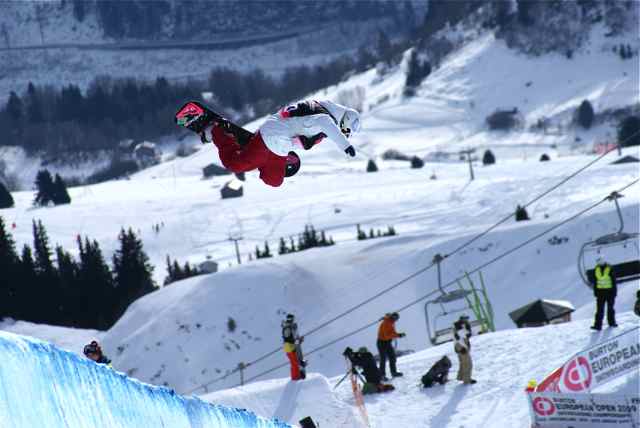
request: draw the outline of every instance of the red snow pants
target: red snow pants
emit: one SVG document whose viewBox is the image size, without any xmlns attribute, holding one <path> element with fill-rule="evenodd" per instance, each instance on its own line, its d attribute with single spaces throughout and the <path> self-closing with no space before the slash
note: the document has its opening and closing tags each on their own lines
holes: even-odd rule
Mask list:
<svg viewBox="0 0 640 428">
<path fill-rule="evenodd" d="M 293 352 L 288 352 L 286 353 L 288 358 L 289 358 L 291 369 L 291 379 L 293 380 L 297 380 L 301 379 L 301 375 L 300 370 L 297 354 L 294 350 Z"/>
<path fill-rule="evenodd" d="M 220 160 L 225 167 L 235 173 L 245 172 L 258 169 L 260 173 L 260 179 L 266 184 L 275 187 L 280 186 L 284 180 L 286 165 L 286 157 L 280 156 L 270 151 L 265 144 L 259 132 L 256 133 L 247 146 L 242 147 L 237 142 L 234 136 L 225 132 L 221 127 L 214 126 L 212 130 L 212 136 L 214 144 L 218 147 Z"/>
</svg>

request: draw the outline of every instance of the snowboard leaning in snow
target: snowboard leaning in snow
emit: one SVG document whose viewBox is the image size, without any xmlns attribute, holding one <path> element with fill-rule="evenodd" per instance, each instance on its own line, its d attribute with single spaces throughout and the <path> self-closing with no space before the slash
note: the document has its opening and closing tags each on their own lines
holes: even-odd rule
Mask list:
<svg viewBox="0 0 640 428">
<path fill-rule="evenodd" d="M 301 378 L 306 380 L 306 370 L 307 362 L 304 358 L 303 353 L 301 346 L 301 342 L 299 339 L 295 345 L 296 350 L 296 354 L 298 361 L 300 369 Z"/>
<path fill-rule="evenodd" d="M 177 125 L 188 129 L 200 135 L 202 143 L 210 142 L 206 139 L 205 130 L 212 122 L 218 122 L 234 135 L 239 145 L 243 146 L 247 145 L 253 136 L 253 133 L 230 121 L 219 114 L 211 110 L 202 104 L 195 101 L 189 101 L 181 107 L 175 115 L 175 121 Z"/>
</svg>

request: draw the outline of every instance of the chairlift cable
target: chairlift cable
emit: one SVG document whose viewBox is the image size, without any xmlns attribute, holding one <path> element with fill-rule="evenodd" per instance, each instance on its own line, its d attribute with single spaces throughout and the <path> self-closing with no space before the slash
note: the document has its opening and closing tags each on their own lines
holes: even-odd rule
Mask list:
<svg viewBox="0 0 640 428">
<path fill-rule="evenodd" d="M 436 263 L 431 261 L 431 263 L 374 295 L 342 312 L 305 333 L 303 336 L 307 336 L 316 332 L 385 294 L 389 292 L 433 267 Z M 533 199 L 522 206 L 525 208 L 538 201 L 599 161 L 611 152 L 618 147 L 611 147 L 598 156 Z M 450 257 L 468 246 L 510 219 L 515 216 L 515 212 L 505 217 L 487 229 L 468 241 L 459 246 L 451 252 L 445 255 L 444 258 Z M 279 347 L 268 353 L 246 364 L 245 368 L 264 360 L 280 351 Z M 468 273 L 474 273 L 479 270 L 507 255 L 505 252 L 503 255 Z M 423 300 L 433 293 L 424 296 L 404 307 L 398 310 L 398 312 L 407 308 Z M 640 131 L 637 131 L 619 143 L 620 145 L 634 137 L 640 133 Z M 574 217 L 564 222 L 560 223 L 547 231 L 546 233 L 572 220 L 577 217 Z M 589 210 L 594 208 L 604 202 L 606 198 L 585 211 L 578 214 L 578 216 Z M 624 187 L 617 192 L 621 192 L 637 182 L 638 180 L 635 181 Z M 206 386 L 225 378 L 226 376 L 202 385 Z M 322 348 L 318 348 L 306 353 L 308 355 Z M 514 251 L 531 242 L 527 241 L 524 245 L 517 247 Z M 359 330 L 343 337 L 345 338 L 360 331 Z M 377 320 L 363 329 L 367 328 L 378 322 Z M 448 288 L 452 283 L 449 283 L 442 288 Z"/>
<path fill-rule="evenodd" d="M 514 247 L 508 250 L 488 261 L 466 273 L 472 274 L 477 272 L 526 246 L 552 231 L 574 220 L 607 201 L 606 197 L 570 217 L 537 234 Z M 380 320 L 377 319 L 359 328 L 330 341 L 307 352 L 306 355 L 310 355 L 369 328 L 377 324 Z M 395 310 L 395 312 L 400 312 L 424 300 L 437 293 L 439 290 L 434 290 L 422 296 Z M 288 363 L 284 363 L 247 379 L 247 382 L 251 381 L 284 367 L 288 366 Z M 448 288 L 466 277 L 466 274 L 453 280 L 444 285 L 443 288 Z M 626 189 L 637 183 L 640 179 L 636 179 L 619 190 L 621 192 Z"/>
</svg>

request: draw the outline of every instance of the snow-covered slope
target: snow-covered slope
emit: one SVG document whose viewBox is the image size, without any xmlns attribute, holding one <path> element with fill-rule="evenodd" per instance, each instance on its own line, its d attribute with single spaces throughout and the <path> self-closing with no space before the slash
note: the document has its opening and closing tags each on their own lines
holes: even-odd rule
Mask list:
<svg viewBox="0 0 640 428">
<path fill-rule="evenodd" d="M 141 427 L 152 426 L 225 428 L 229 427 L 284 428 L 290 426 L 279 421 L 261 418 L 246 410 L 208 404 L 196 398 L 184 398 L 169 389 L 142 384 L 108 368 L 59 349 L 47 343 L 26 337 L 0 332 L 0 357 L 2 361 L 0 368 L 0 426 L 16 428 L 31 428 L 35 426 L 46 428 L 91 426 L 100 427 Z"/>
<path fill-rule="evenodd" d="M 77 233 L 97 239 L 107 256 L 114 252 L 120 227 L 139 229 L 159 280 L 163 279 L 165 256 L 197 263 L 210 256 L 226 267 L 236 259 L 229 235 L 239 235 L 243 265 L 177 283 L 137 300 L 112 329 L 100 336 L 116 368 L 144 381 L 169 385 L 180 392 L 220 390 L 240 383 L 238 372 L 215 383 L 209 382 L 270 351 L 274 354 L 244 370 L 244 380 L 284 378 L 287 368 L 262 373 L 287 361 L 280 348 L 280 322 L 287 311 L 297 314 L 303 334 L 429 265 L 435 254 L 450 252 L 593 159 L 587 152 L 596 143 L 614 138 L 609 124 L 587 132 L 565 127 L 573 108 L 586 97 L 599 109 L 629 106 L 638 102 L 638 66 L 597 49 L 575 54 L 573 60 L 548 55 L 534 59 L 512 52 L 492 36 L 484 34 L 444 60 L 411 100 L 400 97 L 404 79 L 401 67 L 381 77 L 373 70 L 313 96 L 363 101 L 365 131 L 353 141 L 361 156 L 349 161 L 329 142 L 302 154 L 303 170 L 279 188 L 267 188 L 253 172 L 248 175 L 243 198 L 220 200 L 219 189 L 228 178 L 201 179 L 201 167 L 218 160 L 213 146 L 203 146 L 196 154 L 150 168 L 127 180 L 71 189 L 72 205 L 31 209 L 31 192 L 14 193 L 16 208 L 1 211 L 19 245 L 31 242 L 31 220 L 41 218 L 54 242 L 74 251 Z M 540 377 L 588 342 L 587 325 L 594 311 L 592 292 L 580 282 L 575 263 L 582 243 L 618 229 L 613 204 L 605 203 L 482 270 L 500 331 L 514 327 L 507 313 L 537 298 L 569 299 L 577 309 L 578 326 L 504 332 L 477 339 L 478 373 L 490 392 L 466 393 L 450 384 L 441 398 L 436 390 L 425 393 L 437 403 L 431 410 L 410 387 L 442 349 L 429 349 L 422 297 L 436 290 L 436 269 L 429 269 L 305 338 L 311 371 L 332 377 L 344 372 L 343 347 L 364 345 L 375 349 L 375 321 L 386 312 L 415 303 L 402 312 L 398 327 L 408 335 L 398 343 L 401 350 L 425 351 L 402 361 L 410 376 L 399 382 L 398 403 L 378 397 L 368 399 L 374 416 L 395 412 L 405 401 L 415 405 L 404 426 L 474 426 L 468 415 L 479 410 L 489 418 L 492 406 L 519 419 L 524 411 L 511 397 L 531 377 Z M 609 165 L 617 156 L 612 154 L 527 208 L 532 220 L 522 223 L 508 222 L 446 260 L 442 265 L 445 284 L 594 204 L 639 177 L 637 164 Z M 379 162 L 379 173 L 365 173 L 366 160 L 391 147 L 422 156 L 438 150 L 453 152 L 465 147 L 492 148 L 498 164 L 475 168 L 476 180 L 468 182 L 468 166 L 453 156 L 446 162 L 428 162 L 423 169 L 411 170 L 406 162 Z M 309 223 L 333 237 L 337 245 L 248 263 L 245 256 L 267 240 L 274 251 L 280 237 L 296 236 Z M 526 131 L 505 134 L 488 132 L 482 121 L 492 110 L 517 105 L 529 124 L 547 114 L 565 128 L 548 135 Z M 495 367 L 487 350 L 494 346 L 506 356 L 517 352 L 523 340 L 536 344 L 536 349 L 523 348 L 535 356 L 507 371 L 518 379 L 502 384 L 481 367 Z M 274 380 L 256 388 L 256 399 L 237 390 L 226 397 L 265 408 L 265 413 L 277 413 L 284 381 Z M 640 188 L 637 184 L 624 191 L 623 214 L 628 231 L 638 232 Z M 346 427 L 353 419 L 339 402 L 333 403 L 325 381 L 316 375 L 309 380 L 328 413 L 344 415 Z M 357 242 L 356 223 L 366 230 L 394 225 L 400 236 Z M 620 312 L 632 309 L 637 283 L 621 285 L 617 305 Z M 315 406 L 301 403 L 301 410 L 282 407 L 283 415 L 295 418 Z M 548 364 L 535 366 L 544 354 L 543 343 L 555 344 Z M 553 336 L 557 330 L 570 346 L 565 351 Z M 338 338 L 369 323 L 374 325 L 344 339 Z M 541 152 L 551 153 L 551 162 L 537 162 Z M 628 148 L 622 154 L 638 156 L 638 148 Z M 165 223 L 159 233 L 152 232 L 152 224 Z M 491 65 L 505 63 L 511 74 Z M 625 323 L 638 322 L 630 316 L 624 316 Z M 236 330 L 229 328 L 229 319 L 235 320 Z M 349 402 L 343 390 L 337 398 Z M 503 401 L 486 402 L 494 396 Z"/>
<path fill-rule="evenodd" d="M 567 153 L 579 137 L 583 142 L 584 150 L 591 150 L 594 143 L 615 142 L 615 131 L 610 124 L 587 131 L 570 125 L 575 110 L 584 99 L 590 100 L 597 114 L 609 109 L 638 105 L 640 101 L 638 87 L 639 65 L 637 60 L 623 61 L 610 49 L 619 39 L 604 38 L 602 29 L 595 28 L 588 49 L 577 53 L 570 59 L 556 53 L 535 57 L 527 56 L 510 49 L 491 32 L 481 33 L 448 56 L 436 70 L 424 80 L 416 96 L 408 99 L 403 97 L 406 62 L 383 77 L 373 70 L 315 94 L 316 98 L 352 99 L 357 87 L 361 90 L 362 108 L 366 113 L 363 120 L 365 130 L 358 138 L 359 146 L 364 145 L 372 156 L 390 148 L 421 156 L 433 151 L 453 152 L 465 148 L 491 149 L 500 157 L 538 156 L 544 151 Z M 518 108 L 524 119 L 524 129 L 516 133 L 488 132 L 485 118 L 497 109 L 509 109 Z M 550 124 L 546 132 L 529 130 L 542 118 L 547 118 Z M 635 47 L 638 39 L 632 39 Z"/>
<path fill-rule="evenodd" d="M 348 163 L 339 174 L 303 174 L 277 190 L 267 187 L 250 175 L 243 198 L 220 201 L 214 186 L 222 180 L 205 181 L 176 169 L 176 178 L 138 178 L 72 190 L 73 204 L 51 209 L 24 210 L 32 195 L 17 193 L 17 208 L 3 211 L 4 216 L 18 225 L 13 232 L 19 244 L 31 241 L 31 217 L 42 218 L 54 241 L 73 249 L 77 232 L 97 238 L 108 255 L 114 249 L 117 232 L 122 225 L 140 229 L 160 280 L 166 253 L 180 260 L 203 261 L 206 254 L 233 259 L 233 246 L 226 240 L 230 232 L 241 231 L 245 239 L 241 244 L 243 255 L 267 238 L 276 249 L 278 237 L 299 233 L 308 222 L 335 238 L 337 245 L 244 264 L 240 267 L 174 284 L 137 301 L 102 340 L 118 368 L 146 381 L 169 385 L 184 393 L 280 346 L 280 322 L 286 312 L 298 314 L 303 333 L 428 265 L 436 252 L 445 254 L 557 182 L 591 158 L 587 156 L 563 157 L 547 163 L 513 160 L 477 170 L 477 179 L 469 184 L 465 164 L 437 165 L 439 180 L 427 181 L 428 171 L 391 167 L 374 174 L 353 170 Z M 616 215 L 611 204 L 605 204 L 530 245 L 482 270 L 496 313 L 496 324 L 500 330 L 513 326 L 507 313 L 536 298 L 569 299 L 586 318 L 593 312 L 593 297 L 577 276 L 576 261 L 581 243 L 617 229 Z M 637 166 L 598 164 L 530 207 L 531 222 L 506 224 L 442 263 L 445 283 L 475 268 L 590 205 L 638 177 Z M 307 338 L 306 349 L 311 350 L 435 290 L 436 272 L 432 269 Z M 341 349 L 354 342 L 374 347 L 375 326 L 311 355 L 312 369 L 332 376 L 342 371 Z M 419 350 L 427 346 L 422 302 L 404 311 L 399 327 L 408 333 L 400 348 Z M 365 228 L 394 225 L 400 236 L 366 241 L 355 241 L 355 225 L 360 222 Z M 625 221 L 630 230 L 638 230 L 638 186 L 628 188 L 622 201 Z M 279 352 L 245 372 L 247 379 L 285 361 Z M 620 292 L 619 310 L 630 310 L 634 299 L 633 284 Z M 238 373 L 209 387 L 216 390 L 239 383 Z M 157 235 L 151 231 L 151 224 L 163 220 L 166 226 Z M 569 238 L 559 246 L 547 241 L 554 235 Z M 228 318 L 233 318 L 238 326 L 234 332 L 227 329 Z M 285 368 L 269 374 L 272 378 L 284 376 Z M 150 353 L 155 355 L 150 361 L 139 357 Z"/>
<path fill-rule="evenodd" d="M 454 379 L 458 366 L 451 344 L 440 345 L 399 359 L 398 366 L 405 376 L 393 380 L 396 391 L 379 395 L 365 396 L 365 404 L 372 428 L 402 427 L 465 428 L 487 427 L 496 428 L 525 427 L 529 421 L 528 405 L 524 389 L 530 379 L 539 381 L 555 368 L 561 366 L 574 354 L 587 347 L 638 326 L 638 318 L 629 312 L 619 316 L 620 328 L 606 330 L 601 333 L 591 333 L 588 320 L 537 328 L 516 329 L 479 336 L 472 339 L 473 375 L 478 383 L 471 386 L 462 385 Z M 344 382 L 334 391 L 321 385 L 327 384 L 332 389 L 341 376 L 330 379 L 314 376 L 309 380 L 298 382 L 286 382 L 282 380 L 267 381 L 209 394 L 202 397 L 211 402 L 233 406 L 250 406 L 263 414 L 282 417 L 284 421 L 294 422 L 305 416 L 310 416 L 322 426 L 358 428 L 364 426 L 357 411 L 349 382 Z M 420 379 L 439 358 L 446 355 L 454 362 L 447 385 L 423 389 L 419 387 Z M 615 392 L 621 394 L 636 395 L 640 387 L 640 373 L 634 372 L 592 392 Z M 293 406 L 293 411 L 282 412 L 283 402 Z M 352 406 L 350 415 L 343 412 L 344 405 Z"/>
</svg>

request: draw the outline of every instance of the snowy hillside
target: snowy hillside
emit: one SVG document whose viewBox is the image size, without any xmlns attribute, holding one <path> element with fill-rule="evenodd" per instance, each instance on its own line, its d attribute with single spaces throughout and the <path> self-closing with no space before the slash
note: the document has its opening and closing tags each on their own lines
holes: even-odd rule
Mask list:
<svg viewBox="0 0 640 428">
<path fill-rule="evenodd" d="M 407 99 L 402 96 L 405 80 L 406 62 L 382 77 L 374 70 L 317 93 L 313 97 L 347 101 L 357 99 L 366 113 L 364 123 L 365 132 L 359 138 L 360 146 L 364 145 L 369 155 L 378 155 L 390 148 L 421 156 L 434 151 L 455 152 L 465 148 L 490 149 L 499 157 L 538 157 L 541 152 L 566 153 L 575 149 L 590 151 L 595 143 L 615 142 L 615 124 L 609 123 L 587 131 L 571 124 L 574 112 L 583 99 L 590 100 L 596 112 L 638 105 L 640 98 L 637 83 L 640 77 L 638 61 L 623 61 L 610 50 L 615 44 L 628 38 L 604 38 L 603 29 L 595 27 L 587 50 L 574 54 L 572 60 L 554 53 L 537 57 L 526 56 L 508 48 L 489 31 L 467 36 L 472 40 L 446 58 L 440 67 L 425 79 L 415 97 Z M 511 109 L 517 107 L 524 119 L 524 129 L 509 133 L 488 131 L 485 118 L 498 109 Z M 550 123 L 547 132 L 531 130 L 532 126 L 545 117 Z M 640 47 L 637 39 L 633 39 L 634 46 Z"/>
<path fill-rule="evenodd" d="M 305 173 L 278 189 L 267 188 L 251 175 L 242 199 L 220 201 L 215 187 L 225 179 L 205 181 L 176 165 L 176 178 L 138 178 L 72 190 L 73 205 L 51 209 L 25 210 L 32 196 L 28 193 L 17 193 L 17 208 L 3 211 L 3 215 L 18 226 L 12 231 L 19 244 L 31 241 L 31 217 L 42 218 L 53 240 L 73 250 L 77 232 L 99 239 L 108 255 L 115 247 L 115 237 L 121 225 L 140 228 L 159 281 L 164 275 L 164 255 L 181 260 L 202 261 L 208 253 L 216 259 L 234 260 L 233 246 L 226 240 L 230 232 L 241 231 L 243 255 L 268 238 L 276 249 L 278 237 L 299 233 L 308 222 L 335 238 L 336 247 L 316 249 L 260 261 L 174 284 L 137 301 L 102 339 L 117 367 L 145 381 L 169 385 L 184 393 L 280 346 L 279 324 L 286 311 L 298 314 L 303 333 L 428 265 L 435 254 L 449 252 L 558 181 L 591 158 L 579 155 L 546 162 L 514 160 L 477 170 L 478 179 L 468 184 L 466 164 L 428 165 L 427 171 L 395 167 L 367 175 L 361 161 L 345 164 L 340 173 Z M 576 259 L 581 243 L 617 229 L 616 215 L 611 205 L 606 203 L 530 245 L 482 270 L 496 313 L 498 329 L 513 327 L 506 313 L 536 298 L 570 299 L 586 319 L 592 314 L 593 297 L 577 276 Z M 532 222 L 506 224 L 443 263 L 443 279 L 447 283 L 587 207 L 638 177 L 635 164 L 612 166 L 601 162 L 529 208 Z M 306 349 L 311 350 L 435 290 L 436 275 L 432 269 L 306 339 Z M 310 357 L 313 369 L 332 376 L 342 371 L 340 352 L 347 344 L 360 343 L 374 347 L 375 325 Z M 427 346 L 422 303 L 404 312 L 399 327 L 409 334 L 400 344 L 401 349 L 421 350 Z M 354 241 L 357 222 L 367 228 L 394 225 L 400 236 L 366 241 Z M 639 187 L 629 187 L 622 202 L 626 225 L 637 232 Z M 249 378 L 285 361 L 280 352 L 246 371 Z M 635 288 L 632 284 L 620 292 L 619 310 L 631 310 Z M 209 387 L 217 390 L 240 382 L 237 373 Z M 158 235 L 151 231 L 151 224 L 163 220 L 166 226 Z M 142 364 L 139 356 L 157 352 L 158 357 Z M 567 243 L 552 245 L 551 236 L 568 237 Z M 430 168 L 437 168 L 438 181 L 427 180 Z M 233 333 L 226 328 L 230 316 L 238 327 Z M 268 375 L 283 377 L 285 368 Z"/>
<path fill-rule="evenodd" d="M 589 322 L 583 321 L 561 325 L 513 330 L 478 337 L 473 340 L 474 377 L 479 381 L 476 385 L 466 386 L 452 380 L 444 386 L 423 389 L 418 386 L 421 378 L 437 360 L 446 354 L 454 363 L 450 375 L 453 379 L 457 370 L 457 360 L 450 344 L 445 344 L 399 359 L 399 366 L 405 377 L 392 380 L 396 391 L 381 395 L 365 396 L 365 404 L 372 428 L 384 428 L 397 426 L 447 428 L 474 427 L 508 428 L 529 426 L 528 405 L 524 388 L 530 379 L 541 380 L 553 369 L 563 364 L 570 356 L 597 341 L 603 341 L 638 325 L 638 318 L 630 312 L 621 316 L 621 329 L 609 329 L 599 334 L 593 334 L 588 328 Z M 329 379 L 315 375 L 304 382 L 288 382 L 283 379 L 260 382 L 228 390 L 207 394 L 203 398 L 213 403 L 254 409 L 264 415 L 273 415 L 285 421 L 294 422 L 309 415 L 322 426 L 358 428 L 364 426 L 356 409 L 350 384 L 345 382 L 336 390 L 332 389 L 342 376 Z M 640 373 L 633 373 L 593 392 L 613 392 L 635 395 L 640 387 Z M 345 410 L 345 406 L 351 407 L 349 412 Z"/>
</svg>

